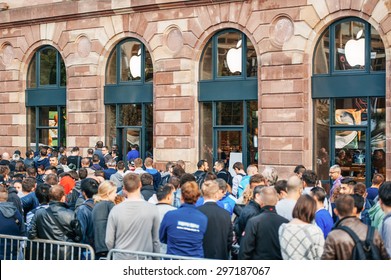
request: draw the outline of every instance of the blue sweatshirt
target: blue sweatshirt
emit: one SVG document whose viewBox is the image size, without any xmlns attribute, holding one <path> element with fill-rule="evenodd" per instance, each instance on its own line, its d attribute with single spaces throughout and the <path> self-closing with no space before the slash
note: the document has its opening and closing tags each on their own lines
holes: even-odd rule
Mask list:
<svg viewBox="0 0 391 280">
<path fill-rule="evenodd" d="M 207 225 L 207 217 L 192 204 L 183 203 L 177 210 L 167 212 L 162 221 L 160 226 L 159 235 L 161 242 L 167 244 L 167 254 L 183 256 L 204 258 L 203 245 L 203 240 Z"/>
</svg>

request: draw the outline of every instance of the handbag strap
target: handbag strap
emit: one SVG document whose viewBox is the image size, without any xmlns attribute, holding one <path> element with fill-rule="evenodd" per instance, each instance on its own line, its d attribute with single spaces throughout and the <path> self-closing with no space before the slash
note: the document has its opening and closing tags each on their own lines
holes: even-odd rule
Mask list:
<svg viewBox="0 0 391 280">
<path fill-rule="evenodd" d="M 355 232 L 348 227 L 346 226 L 339 226 L 335 229 L 340 229 L 348 233 L 353 240 L 355 244 L 360 243 L 358 242 L 362 242 L 361 241 Z"/>
</svg>

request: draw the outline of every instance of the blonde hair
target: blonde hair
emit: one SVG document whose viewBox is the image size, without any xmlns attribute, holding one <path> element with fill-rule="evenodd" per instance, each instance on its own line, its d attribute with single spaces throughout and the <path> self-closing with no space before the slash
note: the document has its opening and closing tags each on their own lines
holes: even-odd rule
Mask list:
<svg viewBox="0 0 391 280">
<path fill-rule="evenodd" d="M 116 192 L 117 188 L 114 182 L 106 180 L 100 184 L 98 188 L 98 192 L 93 198 L 95 203 L 106 200 L 109 200 L 109 196 L 112 192 Z"/>
<path fill-rule="evenodd" d="M 249 185 L 243 192 L 243 204 L 247 204 L 249 201 L 253 199 L 253 188 L 249 188 L 251 187 Z"/>
</svg>

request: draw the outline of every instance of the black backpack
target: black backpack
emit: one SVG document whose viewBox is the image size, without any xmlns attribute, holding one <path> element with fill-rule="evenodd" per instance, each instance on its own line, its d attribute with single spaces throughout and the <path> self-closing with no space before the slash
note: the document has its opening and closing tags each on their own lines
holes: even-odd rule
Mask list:
<svg viewBox="0 0 391 280">
<path fill-rule="evenodd" d="M 338 226 L 340 227 L 336 227 L 336 229 L 340 229 L 348 233 L 353 240 L 355 244 L 353 248 L 351 260 L 381 260 L 381 258 L 379 250 L 375 244 L 373 243 L 374 227 L 368 227 L 367 235 L 365 241 L 360 240 L 356 233 L 348 227 L 344 226 Z"/>
<path fill-rule="evenodd" d="M 66 202 L 70 209 L 74 211 L 75 209 L 76 202 L 79 197 L 81 193 L 80 187 L 79 186 L 75 186 L 70 193 L 67 194 L 66 198 Z"/>
<path fill-rule="evenodd" d="M 200 189 L 201 189 L 203 183 L 206 175 L 206 172 L 201 173 L 197 173 L 197 172 L 193 174 Z"/>
</svg>

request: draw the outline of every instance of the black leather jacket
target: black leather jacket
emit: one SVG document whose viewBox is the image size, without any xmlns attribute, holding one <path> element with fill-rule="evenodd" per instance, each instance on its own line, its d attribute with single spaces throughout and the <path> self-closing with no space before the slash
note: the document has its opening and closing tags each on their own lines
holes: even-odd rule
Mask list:
<svg viewBox="0 0 391 280">
<path fill-rule="evenodd" d="M 49 206 L 57 220 L 59 224 L 63 227 L 66 232 L 64 233 L 56 224 L 48 213 L 44 208 L 37 210 L 31 222 L 31 227 L 28 233 L 28 238 L 31 239 L 39 238 L 40 239 L 45 239 L 63 241 L 74 242 L 66 236 L 66 233 L 72 231 L 70 224 L 74 217 L 74 213 L 65 203 L 53 201 L 49 203 Z"/>
</svg>

